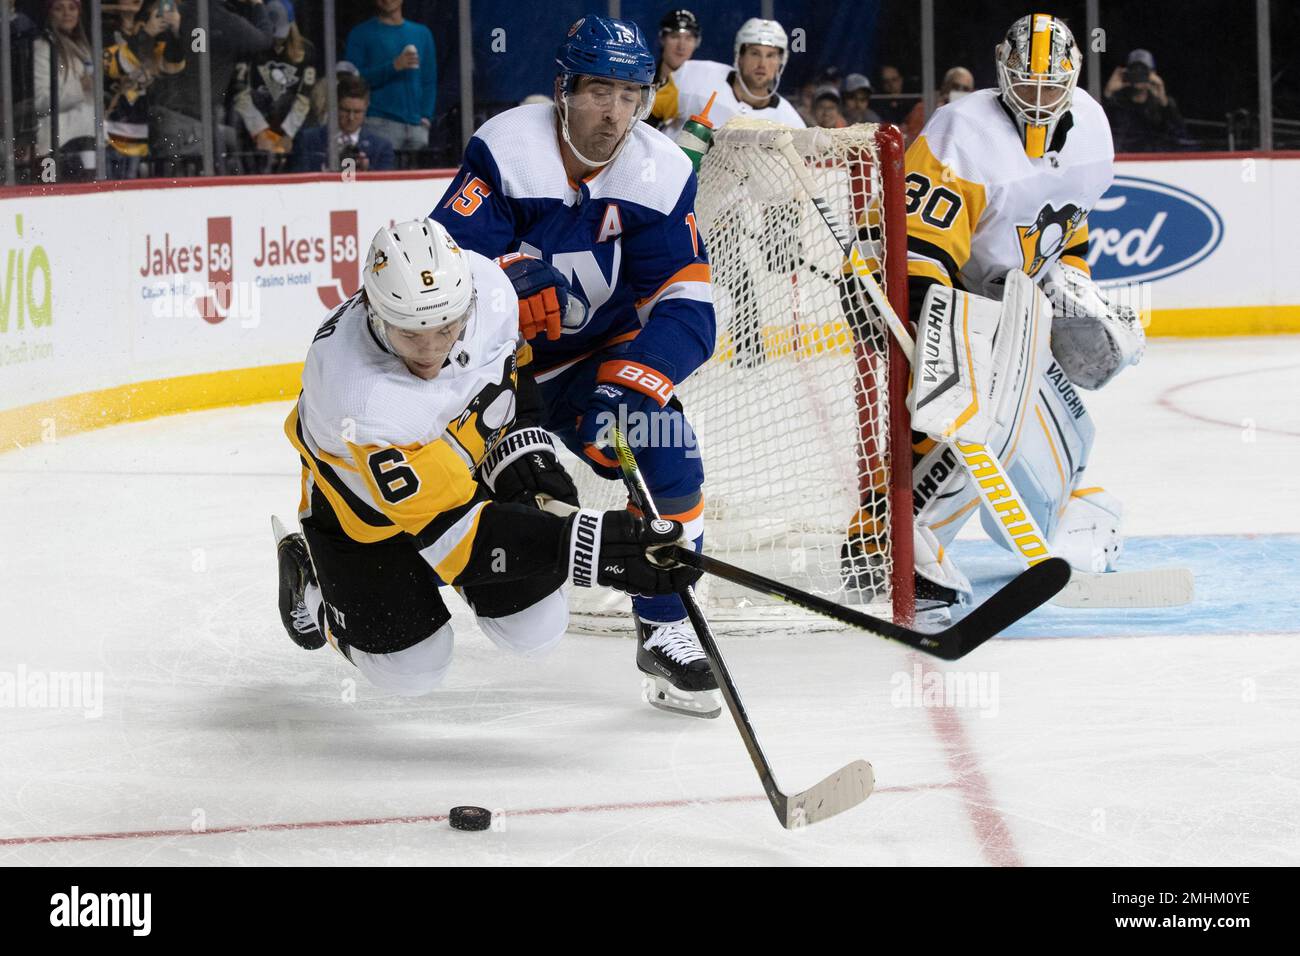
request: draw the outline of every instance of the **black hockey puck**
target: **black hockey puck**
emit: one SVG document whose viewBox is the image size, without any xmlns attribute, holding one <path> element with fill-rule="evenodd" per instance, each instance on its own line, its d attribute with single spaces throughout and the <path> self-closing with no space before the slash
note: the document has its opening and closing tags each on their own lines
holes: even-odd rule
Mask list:
<svg viewBox="0 0 1300 956">
<path fill-rule="evenodd" d="M 480 831 L 489 829 L 491 822 L 491 812 L 485 808 L 473 806 L 458 806 L 451 809 L 449 817 L 450 826 L 454 829 L 469 831 Z"/>
</svg>

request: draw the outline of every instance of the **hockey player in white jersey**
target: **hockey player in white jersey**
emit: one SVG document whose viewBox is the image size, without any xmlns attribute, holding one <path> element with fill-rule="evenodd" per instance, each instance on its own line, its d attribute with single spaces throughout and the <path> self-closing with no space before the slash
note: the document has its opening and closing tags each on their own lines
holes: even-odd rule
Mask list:
<svg viewBox="0 0 1300 956">
<path fill-rule="evenodd" d="M 301 534 L 289 534 L 277 523 L 281 617 L 291 639 L 310 650 L 329 642 L 373 684 L 393 694 L 420 695 L 437 687 L 450 668 L 454 636 L 440 588 L 453 587 L 472 609 L 482 630 L 498 647 L 533 658 L 550 650 L 565 633 L 569 611 L 560 584 L 603 585 L 635 593 L 674 594 L 699 576 L 681 567 L 669 571 L 646 560 L 647 545 L 684 538 L 680 522 L 647 522 L 626 511 L 580 511 L 563 518 L 535 508 L 537 493 L 576 504 L 576 491 L 555 456 L 551 438 L 537 423 L 540 400 L 519 339 L 519 300 L 505 272 L 491 260 L 460 247 L 432 220 L 416 220 L 381 229 L 373 239 L 363 271 L 363 288 L 329 316 L 316 334 L 304 367 L 302 391 L 284 431 L 302 460 Z"/>
<path fill-rule="evenodd" d="M 913 427 L 920 432 L 981 442 L 999 457 L 1054 552 L 1085 572 L 1113 570 L 1122 545 L 1121 506 L 1113 496 L 1083 478 L 1095 432 L 1077 389 L 1098 389 L 1143 355 L 1145 335 L 1132 308 L 1109 303 L 1090 278 L 1087 262 L 1088 214 L 1113 180 L 1113 150 L 1109 125 L 1100 105 L 1076 86 L 1082 58 L 1066 23 L 1046 13 L 1018 18 L 996 49 L 998 88 L 975 92 L 936 111 L 907 153 L 908 272 L 912 319 L 917 321 L 918 371 L 914 376 Z M 970 590 L 946 548 L 981 501 L 949 447 L 919 433 L 914 449 L 914 488 L 917 534 L 918 594 L 951 603 Z M 994 516 L 984 507 L 981 520 L 998 543 Z"/>
<path fill-rule="evenodd" d="M 657 91 L 651 113 L 663 133 L 675 139 L 690 116 L 703 113 L 711 98 L 717 94 L 707 116 L 714 127 L 719 128 L 737 114 L 776 122 L 795 128 L 807 126 L 792 104 L 778 93 L 780 79 L 788 60 L 788 38 L 785 30 L 778 21 L 751 18 L 742 25 L 734 40 L 732 65 L 703 60 L 690 60 L 682 64 Z"/>
</svg>

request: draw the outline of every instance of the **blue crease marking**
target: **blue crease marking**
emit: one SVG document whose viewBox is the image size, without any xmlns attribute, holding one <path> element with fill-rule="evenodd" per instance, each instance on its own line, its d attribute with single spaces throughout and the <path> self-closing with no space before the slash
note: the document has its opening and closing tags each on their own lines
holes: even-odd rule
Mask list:
<svg viewBox="0 0 1300 956">
<path fill-rule="evenodd" d="M 1072 609 L 1046 604 L 1000 635 L 1004 638 L 1031 637 L 1095 637 L 1273 633 L 1300 633 L 1300 534 L 1173 536 L 1128 538 L 1119 564 L 1122 570 L 1188 566 L 1195 575 L 1194 600 L 1187 606 L 1160 609 Z M 991 541 L 954 541 L 950 553 L 972 582 L 976 602 L 983 601 L 1018 571 L 1014 557 Z"/>
</svg>

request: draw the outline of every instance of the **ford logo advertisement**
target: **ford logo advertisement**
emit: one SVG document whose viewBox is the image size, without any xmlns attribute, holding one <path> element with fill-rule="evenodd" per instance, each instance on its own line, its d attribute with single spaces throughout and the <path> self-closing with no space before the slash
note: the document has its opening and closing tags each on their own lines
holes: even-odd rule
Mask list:
<svg viewBox="0 0 1300 956">
<path fill-rule="evenodd" d="M 1089 215 L 1088 222 L 1090 239 L 1088 257 L 1092 275 L 1100 286 L 1166 278 L 1192 267 L 1213 253 L 1223 237 L 1223 222 L 1217 211 L 1205 201 L 1185 190 L 1157 181 L 1127 176 L 1116 176 L 1114 182 Z"/>
</svg>

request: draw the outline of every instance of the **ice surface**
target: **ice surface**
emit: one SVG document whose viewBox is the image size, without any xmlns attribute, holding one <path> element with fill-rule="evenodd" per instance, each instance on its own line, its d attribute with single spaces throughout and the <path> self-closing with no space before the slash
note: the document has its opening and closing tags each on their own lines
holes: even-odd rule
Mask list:
<svg viewBox="0 0 1300 956">
<path fill-rule="evenodd" d="M 1086 399 L 1098 424 L 1091 476 L 1125 501 L 1133 564 L 1190 564 L 1198 574 L 1198 605 L 1166 613 L 1045 609 L 960 663 L 938 666 L 866 634 L 780 634 L 723 641 L 749 709 L 786 790 L 801 789 L 855 757 L 873 762 L 878 790 L 863 806 L 807 830 L 786 833 L 774 819 L 728 717 L 707 721 L 664 714 L 641 702 L 631 640 L 570 635 L 548 660 L 533 665 L 498 652 L 457 608 L 458 647 L 447 686 L 419 701 L 380 697 L 331 651 L 301 652 L 281 632 L 269 514 L 293 515 L 298 496 L 296 459 L 281 434 L 283 403 L 192 414 L 106 429 L 0 455 L 0 863 L 867 864 L 1300 864 L 1300 560 L 1300 339 L 1275 338 L 1153 342 L 1143 365 Z M 60 671 L 99 675 L 103 697 L 56 709 L 13 697 L 18 678 L 33 688 Z M 1015 568 L 972 522 L 953 553 L 989 589 Z M 444 815 L 460 802 L 497 810 L 497 830 L 451 832 Z M 960 678 L 971 692 L 961 705 L 937 706 L 923 694 L 931 671 Z"/>
</svg>

